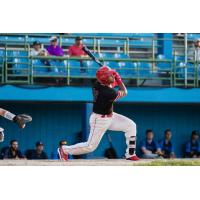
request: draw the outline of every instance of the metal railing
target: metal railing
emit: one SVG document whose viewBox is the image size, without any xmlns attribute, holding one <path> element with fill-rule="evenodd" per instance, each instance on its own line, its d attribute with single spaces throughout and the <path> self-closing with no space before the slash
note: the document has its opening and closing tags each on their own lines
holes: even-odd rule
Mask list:
<svg viewBox="0 0 200 200">
<path fill-rule="evenodd" d="M 94 72 L 97 68 L 81 66 L 82 72 L 74 74 L 71 72 L 80 71 L 80 66 L 69 65 L 70 61 L 80 61 L 78 62 L 90 61 L 90 58 L 70 57 L 55 57 L 51 56 L 45 57 L 32 57 L 29 55 L 31 43 L 27 41 L 27 38 L 35 34 L 18 34 L 24 36 L 24 41 L 16 43 L 11 41 L 4 44 L 0 45 L 5 50 L 5 54 L 2 58 L 3 62 L 0 62 L 0 78 L 1 84 L 13 83 L 20 84 L 32 84 L 39 83 L 45 79 L 51 78 L 58 79 L 65 79 L 64 84 L 68 85 L 73 84 L 73 79 L 95 79 Z M 161 59 L 156 59 L 157 49 L 159 47 L 158 42 L 161 38 L 152 37 L 154 38 L 145 38 L 146 40 L 150 40 L 153 46 L 147 47 L 152 50 L 151 57 L 147 59 L 132 58 L 128 59 L 123 59 L 105 58 L 100 60 L 105 62 L 109 61 L 120 62 L 129 62 L 134 63 L 134 67 L 132 69 L 124 67 L 120 67 L 117 69 L 125 80 L 134 86 L 149 86 L 186 87 L 199 87 L 199 63 L 194 61 L 185 62 L 188 60 L 182 62 L 175 59 L 177 55 L 187 58 L 187 53 L 184 39 L 172 39 L 173 41 L 178 41 L 183 43 L 183 45 L 177 46 L 173 46 L 173 60 Z M 50 65 L 46 66 L 51 73 L 37 73 L 35 68 L 39 68 L 43 69 L 46 65 L 34 66 L 34 60 L 39 60 L 43 61 L 45 60 L 50 61 L 54 60 L 62 62 L 66 60 L 63 73 L 55 72 L 55 69 L 63 68 L 63 66 Z M 124 49 L 123 53 L 129 54 L 131 50 L 130 40 L 134 40 L 134 38 L 118 37 L 107 37 L 104 39 L 120 39 L 125 41 Z M 95 44 L 90 46 L 93 50 L 93 52 L 101 53 L 101 45 L 97 41 L 101 39 L 101 36 L 97 36 L 93 37 L 89 36 L 84 36 L 84 38 L 93 39 Z M 16 50 L 21 51 L 27 51 L 27 56 L 10 56 L 8 51 Z M 77 36 L 66 36 L 58 35 L 60 43 L 60 45 L 65 38 L 74 38 Z M 26 61 L 16 63 L 15 58 L 21 59 L 22 58 L 26 59 Z M 150 67 L 142 67 L 140 63 L 150 63 Z M 177 53 L 181 49 L 184 54 Z M 46 35 L 44 37 L 49 37 L 53 34 Z M 37 34 L 37 38 L 42 35 Z M 172 40 L 171 38 L 167 39 L 164 40 Z M 14 44 L 16 48 L 12 48 Z M 20 65 L 25 67 L 19 67 Z M 93 73 L 89 72 L 93 71 Z"/>
<path fill-rule="evenodd" d="M 135 85 L 138 86 L 142 86 L 146 80 L 167 80 L 170 82 L 169 86 L 173 86 L 172 80 L 172 62 L 169 60 L 161 60 L 163 61 L 152 59 L 117 59 L 111 58 L 101 59 L 100 57 L 100 61 L 105 62 L 124 62 L 124 63 L 128 62 L 136 64 L 136 66 L 132 68 L 122 67 L 117 68 L 116 71 L 118 71 L 125 80 L 136 80 Z M 79 78 L 88 79 L 94 79 L 95 77 L 95 71 L 99 68 L 95 67 L 79 66 L 75 66 L 69 65 L 70 61 L 77 61 L 82 62 L 87 61 L 91 61 L 91 59 L 89 58 L 75 57 L 56 57 L 53 56 L 49 57 L 30 57 L 32 64 L 34 59 L 40 59 L 45 60 L 50 59 L 48 60 L 66 61 L 66 66 L 65 64 L 64 69 L 64 73 L 61 74 L 57 73 L 49 75 L 48 74 L 34 74 L 34 67 L 35 66 L 31 65 L 31 74 L 30 72 L 31 80 L 31 84 L 35 83 L 34 82 L 34 78 L 40 77 L 41 78 L 53 78 L 51 77 L 58 78 L 66 78 L 67 82 L 66 81 L 67 85 L 70 85 L 71 79 L 81 79 Z M 169 68 L 161 69 L 157 68 L 156 70 L 153 66 L 154 63 L 159 63 L 157 62 L 168 63 L 169 63 L 170 67 Z M 151 67 L 147 68 L 142 68 L 138 65 L 142 63 L 152 63 Z M 162 73 L 168 74 L 167 76 L 161 77 L 157 77 L 159 71 L 160 75 Z M 63 67 L 57 66 L 51 66 L 49 67 L 53 69 L 58 68 L 63 68 Z M 74 71 L 79 71 L 80 73 L 75 75 L 71 72 Z M 45 66 L 36 66 L 42 68 Z M 83 71 L 85 72 L 80 72 Z M 93 72 L 92 74 L 90 73 Z"/>
<path fill-rule="evenodd" d="M 72 61 L 77 61 L 83 63 L 87 61 L 91 61 L 91 58 L 75 57 L 61 57 L 49 56 L 45 57 L 41 56 L 34 57 L 30 56 L 19 56 L 15 57 L 9 56 L 5 52 L 4 60 L 4 64 L 2 67 L 3 71 L 2 76 L 2 84 L 34 84 L 39 83 L 46 84 L 45 79 L 51 79 L 58 80 L 62 79 L 64 80 L 63 84 L 68 85 L 73 84 L 73 80 L 88 79 L 95 79 L 95 71 L 99 68 L 91 66 L 83 66 L 80 65 L 76 66 L 69 63 Z M 101 59 L 100 57 L 100 61 L 105 62 L 110 62 L 114 61 L 116 63 L 132 63 L 131 68 L 126 66 L 118 67 L 116 69 L 127 83 L 133 81 L 130 85 L 137 86 L 149 86 L 153 84 L 153 86 L 165 86 L 172 87 L 177 85 L 176 82 L 178 80 L 176 71 L 174 67 L 174 63 L 172 60 L 144 59 L 123 59 L 107 58 Z M 57 61 L 55 65 L 44 66 L 45 64 L 34 66 L 34 60 L 40 60 L 42 64 L 44 60 L 45 62 Z M 42 69 L 44 69 L 46 68 L 49 70 L 41 73 Z M 164 68 L 158 66 L 165 64 Z M 20 58 L 26 59 L 25 61 L 21 61 Z M 59 63 L 62 63 L 63 61 L 64 65 L 60 66 Z M 59 72 L 59 69 L 62 69 L 62 72 Z M 16 63 L 15 59 L 19 59 Z M 147 64 L 147 67 L 142 65 Z M 181 81 L 184 78 L 180 78 Z M 57 84 L 54 81 L 53 84 Z"/>
<path fill-rule="evenodd" d="M 52 56 L 44 57 L 35 57 L 27 56 L 27 62 L 21 62 L 9 61 L 5 59 L 4 63 L 1 68 L 1 84 L 7 84 L 11 83 L 22 84 L 33 84 L 41 82 L 35 79 L 40 78 L 43 80 L 46 78 L 62 78 L 66 79 L 65 85 L 70 85 L 72 79 L 94 79 L 95 75 L 94 71 L 98 69 L 97 67 L 92 67 L 69 65 L 70 61 L 79 61 L 77 62 L 92 61 L 88 58 L 76 57 L 56 57 Z M 106 62 L 125 62 L 134 63 L 133 68 L 125 67 L 119 67 L 116 69 L 121 75 L 124 80 L 131 81 L 135 80 L 134 86 L 151 86 L 153 81 L 158 81 L 152 86 L 185 87 L 199 87 L 199 73 L 200 71 L 198 62 L 194 62 L 190 61 L 194 65 L 182 64 L 181 66 L 176 63 L 176 61 L 170 60 L 146 59 L 118 59 L 108 58 L 103 60 Z M 34 60 L 41 60 L 56 61 L 61 62 L 65 61 L 65 66 L 53 65 L 47 66 L 43 65 L 39 66 L 34 66 L 33 63 Z M 46 67 L 50 71 L 45 73 L 40 73 L 40 69 L 44 69 Z M 150 67 L 142 67 L 143 63 L 150 64 Z M 56 72 L 60 69 L 64 69 L 62 73 Z M 185 77 L 185 69 L 187 69 L 187 77 Z M 167 65 L 163 68 L 162 65 Z M 74 74 L 74 71 L 79 72 Z M 91 74 L 91 70 L 93 73 Z"/>
<path fill-rule="evenodd" d="M 111 46 L 116 49 L 112 51 L 119 52 L 123 52 L 127 54 L 129 54 L 132 50 L 130 49 L 136 48 L 153 49 L 157 48 L 157 46 L 156 42 L 157 38 L 155 34 L 154 37 L 145 37 L 141 38 L 135 37 L 128 38 L 130 37 L 100 36 L 90 36 L 84 35 L 83 43 L 84 41 L 89 47 L 93 49 L 93 51 L 98 53 L 102 52 L 106 52 L 106 48 L 105 50 L 104 47 L 111 47 Z M 0 39 L 0 44 L 15 45 L 22 45 L 26 46 L 30 48 L 30 47 L 34 41 L 41 38 L 46 39 L 46 40 L 39 41 L 44 45 L 44 46 L 49 45 L 49 39 L 52 35 L 52 34 L 42 34 L 24 33 L 26 34 L 0 34 L 0 36 L 4 36 L 8 38 L 9 39 L 5 41 Z M 71 41 L 65 40 L 68 39 L 75 39 L 76 35 L 67 35 L 53 34 L 55 36 L 57 36 L 59 40 L 59 45 L 62 46 L 68 46 L 72 45 Z M 14 41 L 9 38 L 13 36 L 18 37 L 21 39 Z M 153 45 L 146 45 L 141 42 L 147 41 Z M 131 41 L 142 41 L 139 43 L 135 44 L 131 44 Z M 92 42 L 88 42 L 87 40 L 92 40 Z M 114 41 L 114 40 L 117 42 L 111 42 L 111 40 Z M 35 40 L 30 40 L 33 39 Z"/>
<path fill-rule="evenodd" d="M 99 35 L 94 36 L 84 35 L 83 42 L 90 47 L 93 51 L 98 53 L 103 52 L 122 52 L 128 55 L 132 53 L 136 54 L 147 54 L 148 58 L 154 58 L 157 53 L 157 49 L 159 46 L 157 42 L 164 39 L 158 38 L 156 33 L 153 37 L 148 37 L 150 36 L 140 38 L 136 37 L 130 37 L 132 38 L 127 37 L 103 36 L 97 36 Z M 49 38 L 53 35 L 51 34 L 38 34 L 28 33 L 24 34 L 1 34 L 0 35 L 8 38 L 7 40 L 2 40 L 0 37 L 0 44 L 13 46 L 18 45 L 18 46 L 22 45 L 26 48 L 30 48 L 35 40 L 43 38 L 41 42 L 43 46 L 49 45 Z M 67 35 L 53 34 L 59 38 L 59 42 L 60 46 L 67 47 L 73 44 L 75 39 L 76 35 Z M 166 38 L 163 40 L 173 40 L 173 42 L 178 41 L 184 43 L 181 45 L 174 45 L 173 48 L 176 53 L 180 51 L 180 50 L 185 51 L 185 38 Z M 19 40 L 14 40 L 13 38 L 9 39 L 9 38 L 14 36 L 19 38 Z M 108 46 L 114 49 L 107 49 Z M 117 42 L 111 42 L 111 40 L 115 41 Z M 148 44 L 144 43 L 147 42 Z"/>
</svg>

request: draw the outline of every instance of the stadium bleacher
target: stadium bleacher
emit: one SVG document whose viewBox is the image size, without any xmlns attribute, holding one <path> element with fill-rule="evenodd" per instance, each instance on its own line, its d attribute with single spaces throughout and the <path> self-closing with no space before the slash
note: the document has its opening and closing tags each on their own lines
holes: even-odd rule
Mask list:
<svg viewBox="0 0 200 200">
<path fill-rule="evenodd" d="M 154 37 L 155 34 L 153 33 L 73 33 L 72 35 L 76 36 L 80 36 L 84 37 L 88 36 L 95 37 L 115 37 L 128 38 L 126 37 L 131 38 L 139 38 L 150 37 Z"/>
<path fill-rule="evenodd" d="M 193 34 L 195 33 L 189 33 L 188 36 L 188 40 L 194 40 L 200 38 L 200 34 L 199 33 Z"/>
<path fill-rule="evenodd" d="M 185 55 L 183 55 L 183 39 L 177 42 L 176 35 L 174 35 L 173 54 L 171 60 L 162 54 L 159 54 L 158 49 L 159 48 L 157 34 L 151 33 L 84 33 L 62 34 L 0 34 L 0 74 L 1 82 L 5 81 L 9 81 L 12 76 L 13 83 L 17 80 L 17 83 L 24 82 L 24 78 L 30 81 L 28 76 L 39 77 L 62 77 L 70 79 L 73 78 L 95 78 L 95 73 L 98 66 L 96 63 L 88 58 L 73 58 L 65 57 L 57 59 L 48 57 L 49 65 L 44 64 L 43 58 L 35 58 L 30 56 L 30 50 L 34 41 L 39 41 L 43 44 L 44 48 L 49 44 L 49 39 L 52 35 L 56 35 L 59 39 L 59 43 L 64 49 L 66 56 L 67 54 L 67 49 L 74 44 L 74 38 L 77 36 L 83 36 L 83 43 L 89 47 L 93 51 L 94 55 L 100 59 L 103 63 L 120 72 L 123 79 L 153 79 L 161 77 L 169 80 L 169 76 L 174 77 L 174 83 L 170 83 L 170 86 L 176 86 L 177 79 L 181 84 L 185 83 L 184 78 L 193 79 L 199 77 L 199 69 L 198 65 L 189 63 L 185 64 Z M 199 38 L 200 34 L 192 34 L 188 34 L 188 42 L 197 38 Z M 184 70 L 187 66 L 187 77 Z M 172 67 L 177 68 L 172 71 Z"/>
<path fill-rule="evenodd" d="M 37 75 L 46 74 L 48 73 L 48 71 L 47 67 L 40 67 L 43 66 L 43 62 L 42 64 L 41 60 L 37 59 L 34 59 L 32 62 L 33 68 L 33 70 L 34 68 L 33 73 Z"/>
</svg>

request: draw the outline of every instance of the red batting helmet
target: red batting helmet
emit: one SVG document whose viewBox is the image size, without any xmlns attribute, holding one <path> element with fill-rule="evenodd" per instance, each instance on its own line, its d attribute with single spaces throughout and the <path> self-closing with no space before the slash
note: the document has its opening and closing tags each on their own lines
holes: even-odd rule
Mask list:
<svg viewBox="0 0 200 200">
<path fill-rule="evenodd" d="M 108 77 L 114 74 L 112 73 L 114 72 L 110 67 L 106 66 L 102 66 L 102 67 L 98 69 L 96 73 L 96 77 L 99 82 L 103 84 L 108 84 L 107 80 L 108 82 Z"/>
</svg>

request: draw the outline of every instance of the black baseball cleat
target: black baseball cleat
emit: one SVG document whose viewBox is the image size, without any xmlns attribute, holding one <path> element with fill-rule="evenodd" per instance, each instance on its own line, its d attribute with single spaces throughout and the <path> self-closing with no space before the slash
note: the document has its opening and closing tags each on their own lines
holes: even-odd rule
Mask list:
<svg viewBox="0 0 200 200">
<path fill-rule="evenodd" d="M 13 120 L 14 122 L 18 124 L 19 128 L 23 129 L 24 128 L 25 128 L 26 123 L 27 123 L 32 121 L 32 117 L 30 115 L 26 114 L 18 114 L 20 115 L 16 115 Z"/>
<path fill-rule="evenodd" d="M 13 120 L 16 124 L 17 122 L 17 125 L 20 126 L 18 127 L 22 129 L 26 127 L 25 126 L 26 123 L 24 118 L 18 115 L 16 115 Z"/>
<path fill-rule="evenodd" d="M 128 158 L 126 158 L 126 160 L 135 161 L 137 161 L 141 159 L 135 155 L 132 156 Z"/>
</svg>

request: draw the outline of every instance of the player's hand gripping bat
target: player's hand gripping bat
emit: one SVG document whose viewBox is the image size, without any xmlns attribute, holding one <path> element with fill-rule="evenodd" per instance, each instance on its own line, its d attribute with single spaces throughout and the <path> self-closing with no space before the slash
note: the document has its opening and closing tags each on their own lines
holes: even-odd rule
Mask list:
<svg viewBox="0 0 200 200">
<path fill-rule="evenodd" d="M 103 63 L 100 62 L 98 58 L 96 58 L 94 54 L 85 46 L 83 46 L 82 49 L 91 59 L 92 57 L 92 60 L 96 62 L 100 67 L 104 66 Z"/>
</svg>

